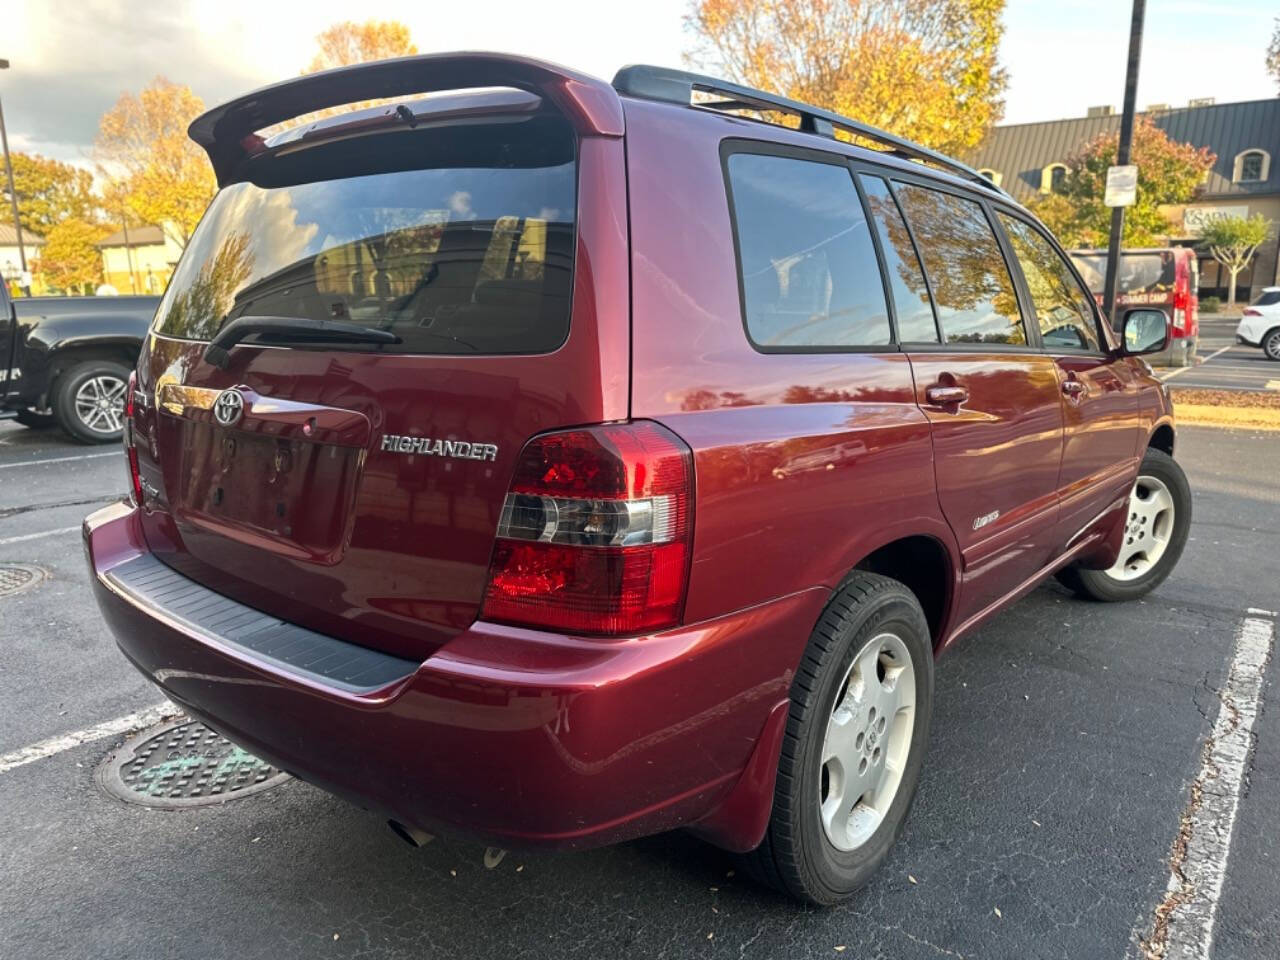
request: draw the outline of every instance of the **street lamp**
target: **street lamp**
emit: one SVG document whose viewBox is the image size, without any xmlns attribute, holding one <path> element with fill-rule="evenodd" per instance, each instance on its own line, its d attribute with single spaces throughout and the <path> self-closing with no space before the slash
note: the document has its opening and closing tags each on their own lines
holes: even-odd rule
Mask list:
<svg viewBox="0 0 1280 960">
<path fill-rule="evenodd" d="M 13 174 L 5 128 L 2 103 L 0 103 L 0 145 L 2 145 L 7 182 L 16 234 L 20 265 L 23 278 L 27 276 L 27 266 L 21 225 L 20 221 Z M 0 58 L 0 70 L 9 69 L 9 60 Z M 30 296 L 30 291 L 28 287 L 23 293 Z"/>
</svg>

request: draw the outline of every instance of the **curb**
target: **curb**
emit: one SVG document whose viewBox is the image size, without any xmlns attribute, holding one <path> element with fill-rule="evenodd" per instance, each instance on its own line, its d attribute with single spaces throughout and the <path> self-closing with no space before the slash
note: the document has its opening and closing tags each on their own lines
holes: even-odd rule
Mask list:
<svg viewBox="0 0 1280 960">
<path fill-rule="evenodd" d="M 1177 422 L 1181 424 L 1230 428 L 1280 431 L 1280 409 L 1268 408 L 1243 408 L 1216 406 L 1200 404 L 1183 404 L 1174 402 L 1174 414 Z"/>
</svg>

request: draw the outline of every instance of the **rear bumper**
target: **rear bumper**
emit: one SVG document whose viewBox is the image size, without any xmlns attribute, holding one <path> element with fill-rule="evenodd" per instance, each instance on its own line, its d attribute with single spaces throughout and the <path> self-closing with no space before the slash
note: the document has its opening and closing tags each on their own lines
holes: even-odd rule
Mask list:
<svg viewBox="0 0 1280 960">
<path fill-rule="evenodd" d="M 787 698 L 792 672 L 826 597 L 820 588 L 673 632 L 625 641 L 588 640 L 477 622 L 407 673 L 373 689 L 331 683 L 236 645 L 220 642 L 215 628 L 199 629 L 131 593 L 111 571 L 147 555 L 135 507 L 117 503 L 85 519 L 85 544 L 98 603 L 124 654 L 174 701 L 252 752 L 336 794 L 414 826 L 450 825 L 508 845 L 593 846 L 700 822 L 722 845 L 745 850 L 759 842 L 759 804 L 771 801 L 775 757 L 765 757 L 767 787 L 760 786 L 761 757 L 753 757 L 772 710 Z M 742 796 L 748 780 L 758 796 Z"/>
</svg>

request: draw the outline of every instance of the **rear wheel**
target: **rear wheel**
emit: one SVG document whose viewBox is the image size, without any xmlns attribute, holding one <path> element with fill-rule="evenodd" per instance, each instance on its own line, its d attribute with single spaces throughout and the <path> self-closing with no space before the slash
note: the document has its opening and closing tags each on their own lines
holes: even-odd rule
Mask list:
<svg viewBox="0 0 1280 960">
<path fill-rule="evenodd" d="M 1185 546 L 1191 520 L 1191 495 L 1185 474 L 1171 456 L 1157 449 L 1148 449 L 1130 496 L 1122 545 L 1115 563 L 1107 570 L 1066 569 L 1057 574 L 1058 580 L 1080 595 L 1102 601 L 1118 601 L 1136 599 L 1151 591 L 1167 577 L 1178 561 Z"/>
<path fill-rule="evenodd" d="M 1280 361 L 1280 327 L 1268 332 L 1264 337 L 1262 341 L 1262 348 L 1267 358 L 1273 361 Z"/>
<path fill-rule="evenodd" d="M 86 443 L 102 443 L 118 441 L 122 434 L 124 415 L 124 401 L 129 373 L 128 368 L 118 362 L 102 359 L 85 361 L 70 368 L 59 377 L 54 390 L 52 406 L 58 425 L 74 439 Z"/>
<path fill-rule="evenodd" d="M 929 628 L 916 597 L 901 583 L 879 575 L 857 571 L 838 591 L 814 630 L 792 685 L 790 709 L 776 781 L 773 814 L 762 845 L 748 856 L 748 867 L 758 878 L 799 899 L 826 906 L 847 897 L 867 882 L 888 854 L 901 831 L 914 796 L 927 743 L 932 707 L 933 665 Z"/>
</svg>

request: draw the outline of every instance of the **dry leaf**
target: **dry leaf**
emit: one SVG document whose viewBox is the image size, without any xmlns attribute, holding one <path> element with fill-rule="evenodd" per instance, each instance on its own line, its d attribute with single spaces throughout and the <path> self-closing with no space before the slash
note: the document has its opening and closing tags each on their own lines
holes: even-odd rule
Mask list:
<svg viewBox="0 0 1280 960">
<path fill-rule="evenodd" d="M 914 885 L 918 883 L 917 879 L 912 875 L 908 875 L 909 884 L 910 883 Z"/>
<path fill-rule="evenodd" d="M 833 949 L 837 952 L 842 952 L 846 950 L 846 945 L 836 945 Z"/>
<path fill-rule="evenodd" d="M 998 906 L 993 909 L 995 914 L 998 918 L 1002 918 L 1002 913 Z"/>
<path fill-rule="evenodd" d="M 707 940 L 712 940 L 714 937 L 714 932 L 709 932 L 707 936 Z"/>
<path fill-rule="evenodd" d="M 457 873 L 456 869 L 452 868 L 451 867 L 450 872 L 451 876 L 456 877 Z"/>
</svg>

